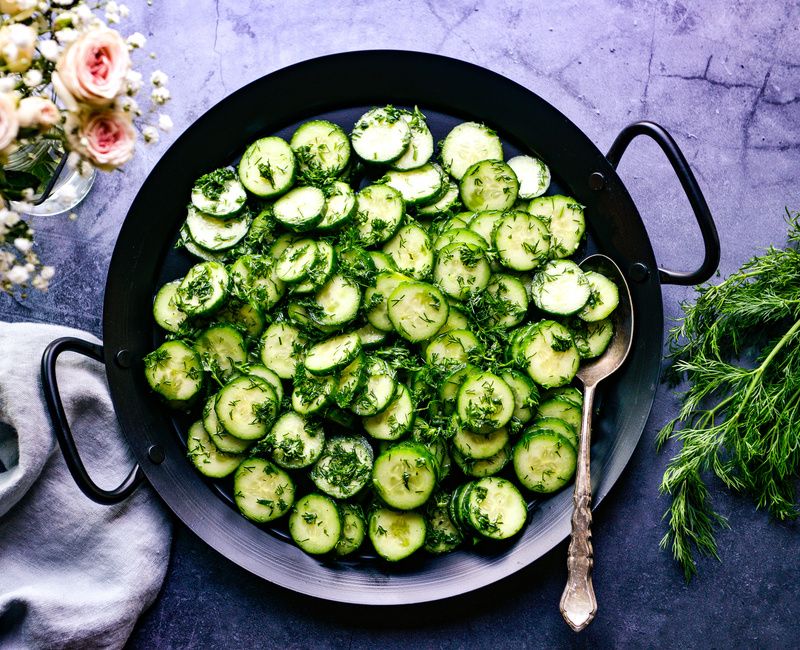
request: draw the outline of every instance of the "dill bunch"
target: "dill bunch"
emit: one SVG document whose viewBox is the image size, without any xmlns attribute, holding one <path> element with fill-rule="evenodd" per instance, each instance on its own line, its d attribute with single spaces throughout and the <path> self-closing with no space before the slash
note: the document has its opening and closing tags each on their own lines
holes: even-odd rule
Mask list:
<svg viewBox="0 0 800 650">
<path fill-rule="evenodd" d="M 671 549 L 687 580 L 697 573 L 696 554 L 719 558 L 715 537 L 717 530 L 728 525 L 726 519 L 713 509 L 706 481 L 713 474 L 733 491 L 750 495 L 758 509 L 765 509 L 778 520 L 794 519 L 798 514 L 795 484 L 800 466 L 800 213 L 787 213 L 788 243 L 784 249 L 772 247 L 745 263 L 739 270 L 719 284 L 699 287 L 695 304 L 682 303 L 684 315 L 669 334 L 669 379 L 675 383 L 686 379 L 690 387 L 682 393 L 680 415 L 665 425 L 656 439 L 659 449 L 671 438 L 683 443 L 680 452 L 670 461 L 662 480 L 660 491 L 673 499 L 664 517 L 669 525 L 660 547 Z"/>
</svg>

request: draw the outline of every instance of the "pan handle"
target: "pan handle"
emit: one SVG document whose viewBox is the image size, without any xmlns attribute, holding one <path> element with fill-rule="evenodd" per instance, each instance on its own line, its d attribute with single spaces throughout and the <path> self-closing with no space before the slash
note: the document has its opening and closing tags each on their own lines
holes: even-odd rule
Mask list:
<svg viewBox="0 0 800 650">
<path fill-rule="evenodd" d="M 703 263 L 694 272 L 679 272 L 659 269 L 660 282 L 664 284 L 695 285 L 707 281 L 717 269 L 721 253 L 718 233 L 708 206 L 695 177 L 685 157 L 673 138 L 664 127 L 649 121 L 640 121 L 629 125 L 622 130 L 611 146 L 606 157 L 615 169 L 628 146 L 636 136 L 645 135 L 654 140 L 663 151 L 677 176 L 693 210 L 702 235 L 705 251 Z"/>
<path fill-rule="evenodd" d="M 105 490 L 96 485 L 87 472 L 79 454 L 61 399 L 56 377 L 56 363 L 59 355 L 63 352 L 69 351 L 81 354 L 103 363 L 103 351 L 102 346 L 72 337 L 64 337 L 55 340 L 48 345 L 42 356 L 41 370 L 45 399 L 60 447 L 69 470 L 76 483 L 83 493 L 92 500 L 100 504 L 109 505 L 120 503 L 129 497 L 144 480 L 142 469 L 136 464 L 122 484 L 112 490 Z"/>
</svg>

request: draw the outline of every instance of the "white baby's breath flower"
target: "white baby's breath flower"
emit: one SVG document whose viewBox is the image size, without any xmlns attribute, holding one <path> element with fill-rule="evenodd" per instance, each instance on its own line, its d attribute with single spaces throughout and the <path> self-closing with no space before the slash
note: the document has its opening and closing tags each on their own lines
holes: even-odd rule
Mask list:
<svg viewBox="0 0 800 650">
<path fill-rule="evenodd" d="M 27 86 L 32 88 L 37 86 L 41 84 L 43 80 L 43 75 L 39 70 L 35 69 L 29 69 L 23 76 L 23 83 Z"/>
<path fill-rule="evenodd" d="M 69 207 L 73 206 L 77 198 L 77 193 L 74 187 L 70 185 L 65 184 L 59 192 L 59 198 L 62 206 Z"/>
<path fill-rule="evenodd" d="M 78 164 L 77 168 L 79 175 L 85 178 L 89 177 L 94 169 L 92 165 L 86 160 L 81 159 Z"/>
<path fill-rule="evenodd" d="M 86 4 L 81 4 L 72 9 L 75 17 L 75 23 L 80 26 L 84 25 L 88 23 L 93 19 L 93 15 L 91 10 Z"/>
<path fill-rule="evenodd" d="M 48 281 L 40 276 L 42 274 L 36 274 L 31 282 L 32 287 L 40 291 L 45 291 L 48 289 L 49 285 Z"/>
<path fill-rule="evenodd" d="M 24 269 L 30 274 L 34 273 L 36 266 L 32 263 L 29 262 L 24 265 Z"/>
<path fill-rule="evenodd" d="M 153 89 L 151 93 L 151 98 L 153 102 L 159 105 L 165 104 L 170 98 L 170 91 L 166 87 L 160 86 Z"/>
<path fill-rule="evenodd" d="M 28 281 L 30 275 L 24 267 L 19 265 L 15 265 L 6 273 L 6 278 L 11 284 L 21 285 Z"/>
<path fill-rule="evenodd" d="M 142 135 L 146 144 L 153 144 L 157 143 L 159 139 L 159 135 L 158 130 L 153 126 L 149 125 L 142 128 Z"/>
<path fill-rule="evenodd" d="M 136 95 L 141 88 L 143 84 L 142 74 L 134 70 L 130 70 L 126 75 L 125 79 L 126 85 L 126 92 L 130 95 Z"/>
<path fill-rule="evenodd" d="M 14 89 L 16 85 L 16 81 L 14 77 L 8 76 L 0 77 L 0 93 L 6 93 L 10 92 Z"/>
<path fill-rule="evenodd" d="M 16 225 L 20 220 L 19 214 L 13 211 L 7 209 L 3 209 L 1 215 L 3 219 L 5 225 L 10 228 Z"/>
<path fill-rule="evenodd" d="M 53 278 L 55 274 L 55 269 L 51 266 L 43 266 L 40 272 L 41 277 L 46 280 L 49 280 Z"/>
<path fill-rule="evenodd" d="M 59 30 L 55 32 L 55 37 L 58 42 L 63 45 L 71 43 L 77 39 L 79 35 L 78 31 L 72 28 L 67 27 Z"/>
<path fill-rule="evenodd" d="M 77 168 L 81 160 L 81 156 L 77 153 L 73 151 L 69 153 L 67 159 L 66 163 L 69 168 L 73 170 Z"/>
<path fill-rule="evenodd" d="M 33 198 L 34 194 L 35 193 L 33 188 L 29 187 L 22 190 L 21 193 L 22 199 L 25 201 L 29 201 Z"/>
<path fill-rule="evenodd" d="M 146 42 L 145 36 L 139 32 L 135 32 L 128 37 L 127 40 L 128 45 L 133 49 L 141 48 L 145 46 Z"/>
<path fill-rule="evenodd" d="M 164 72 L 160 70 L 155 70 L 151 75 L 150 81 L 154 86 L 158 87 L 166 85 L 168 81 L 168 76 Z"/>
<path fill-rule="evenodd" d="M 130 11 L 127 5 L 123 4 L 120 3 L 118 6 L 118 10 L 120 15 L 122 19 L 128 18 L 130 14 Z"/>
<path fill-rule="evenodd" d="M 49 61 L 54 62 L 59 58 L 60 52 L 60 47 L 56 41 L 48 39 L 40 41 L 37 46 L 42 57 Z"/>
<path fill-rule="evenodd" d="M 117 109 L 137 116 L 141 115 L 141 111 L 136 100 L 132 97 L 123 95 L 116 98 L 115 105 Z"/>
<path fill-rule="evenodd" d="M 158 126 L 162 131 L 167 132 L 171 131 L 174 125 L 172 120 L 169 115 L 163 114 L 159 114 L 158 119 Z"/>
<path fill-rule="evenodd" d="M 33 242 L 29 239 L 20 237 L 14 240 L 13 244 L 20 252 L 25 253 L 31 250 Z"/>
</svg>

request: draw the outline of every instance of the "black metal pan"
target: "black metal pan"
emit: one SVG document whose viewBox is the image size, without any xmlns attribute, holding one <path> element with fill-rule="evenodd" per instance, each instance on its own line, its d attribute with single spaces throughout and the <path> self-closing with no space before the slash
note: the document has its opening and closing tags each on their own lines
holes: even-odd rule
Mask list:
<svg viewBox="0 0 800 650">
<path fill-rule="evenodd" d="M 105 292 L 103 348 L 73 339 L 54 341 L 43 358 L 45 389 L 64 455 L 77 483 L 90 498 L 102 503 L 115 503 L 128 497 L 146 479 L 179 519 L 217 551 L 254 574 L 295 591 L 335 601 L 378 605 L 414 603 L 441 599 L 488 585 L 528 565 L 566 538 L 570 529 L 571 495 L 569 490 L 531 504 L 529 523 L 521 536 L 505 545 L 456 552 L 443 557 L 419 555 L 392 567 L 368 555 L 348 561 L 325 561 L 308 556 L 287 541 L 280 529 L 261 528 L 244 519 L 221 491 L 195 471 L 185 454 L 180 419 L 159 404 L 145 382 L 141 358 L 155 347 L 158 335 L 151 314 L 152 297 L 160 284 L 183 273 L 191 262 L 187 254 L 173 249 L 193 181 L 208 170 L 232 163 L 251 141 L 268 134 L 290 135 L 299 121 L 322 116 L 349 128 L 366 109 L 375 105 L 421 106 L 437 139 L 460 120 L 479 120 L 498 130 L 509 156 L 521 151 L 534 152 L 552 167 L 555 188 L 585 204 L 589 235 L 586 252 L 601 251 L 614 259 L 627 277 L 639 325 L 631 357 L 623 370 L 603 387 L 603 401 L 592 449 L 592 475 L 596 505 L 602 501 L 625 467 L 645 427 L 659 379 L 663 320 L 660 284 L 694 284 L 707 280 L 716 268 L 720 254 L 718 238 L 709 210 L 686 160 L 667 131 L 655 124 L 643 121 L 624 128 L 605 157 L 571 121 L 531 91 L 499 75 L 467 63 L 431 54 L 393 51 L 364 51 L 329 56 L 301 63 L 266 76 L 237 91 L 207 112 L 172 145 L 150 174 L 129 210 L 113 253 Z M 703 237 L 706 257 L 694 272 L 680 273 L 659 269 L 639 213 L 615 169 L 629 142 L 640 134 L 654 139 L 666 154 L 691 203 Z M 104 363 L 117 417 L 138 463 L 121 487 L 106 492 L 95 485 L 81 464 L 57 393 L 55 359 L 64 349 L 82 352 Z"/>
</svg>

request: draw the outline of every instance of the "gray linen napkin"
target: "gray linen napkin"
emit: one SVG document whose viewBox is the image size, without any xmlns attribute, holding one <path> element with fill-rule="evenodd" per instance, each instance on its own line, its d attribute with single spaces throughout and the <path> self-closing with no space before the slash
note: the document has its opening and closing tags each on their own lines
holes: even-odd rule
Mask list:
<svg viewBox="0 0 800 650">
<path fill-rule="evenodd" d="M 0 648 L 122 648 L 141 612 L 151 604 L 161 587 L 168 563 L 171 525 L 162 505 L 148 486 L 142 486 L 125 503 L 105 507 L 89 500 L 75 485 L 58 448 L 44 401 L 39 370 L 42 353 L 48 342 L 65 335 L 96 341 L 91 335 L 67 328 L 25 323 L 0 323 L 0 545 Z M 115 419 L 102 365 L 73 353 L 65 353 L 59 358 L 58 376 L 62 397 L 83 460 L 95 482 L 107 489 L 118 485 L 134 462 Z"/>
</svg>

